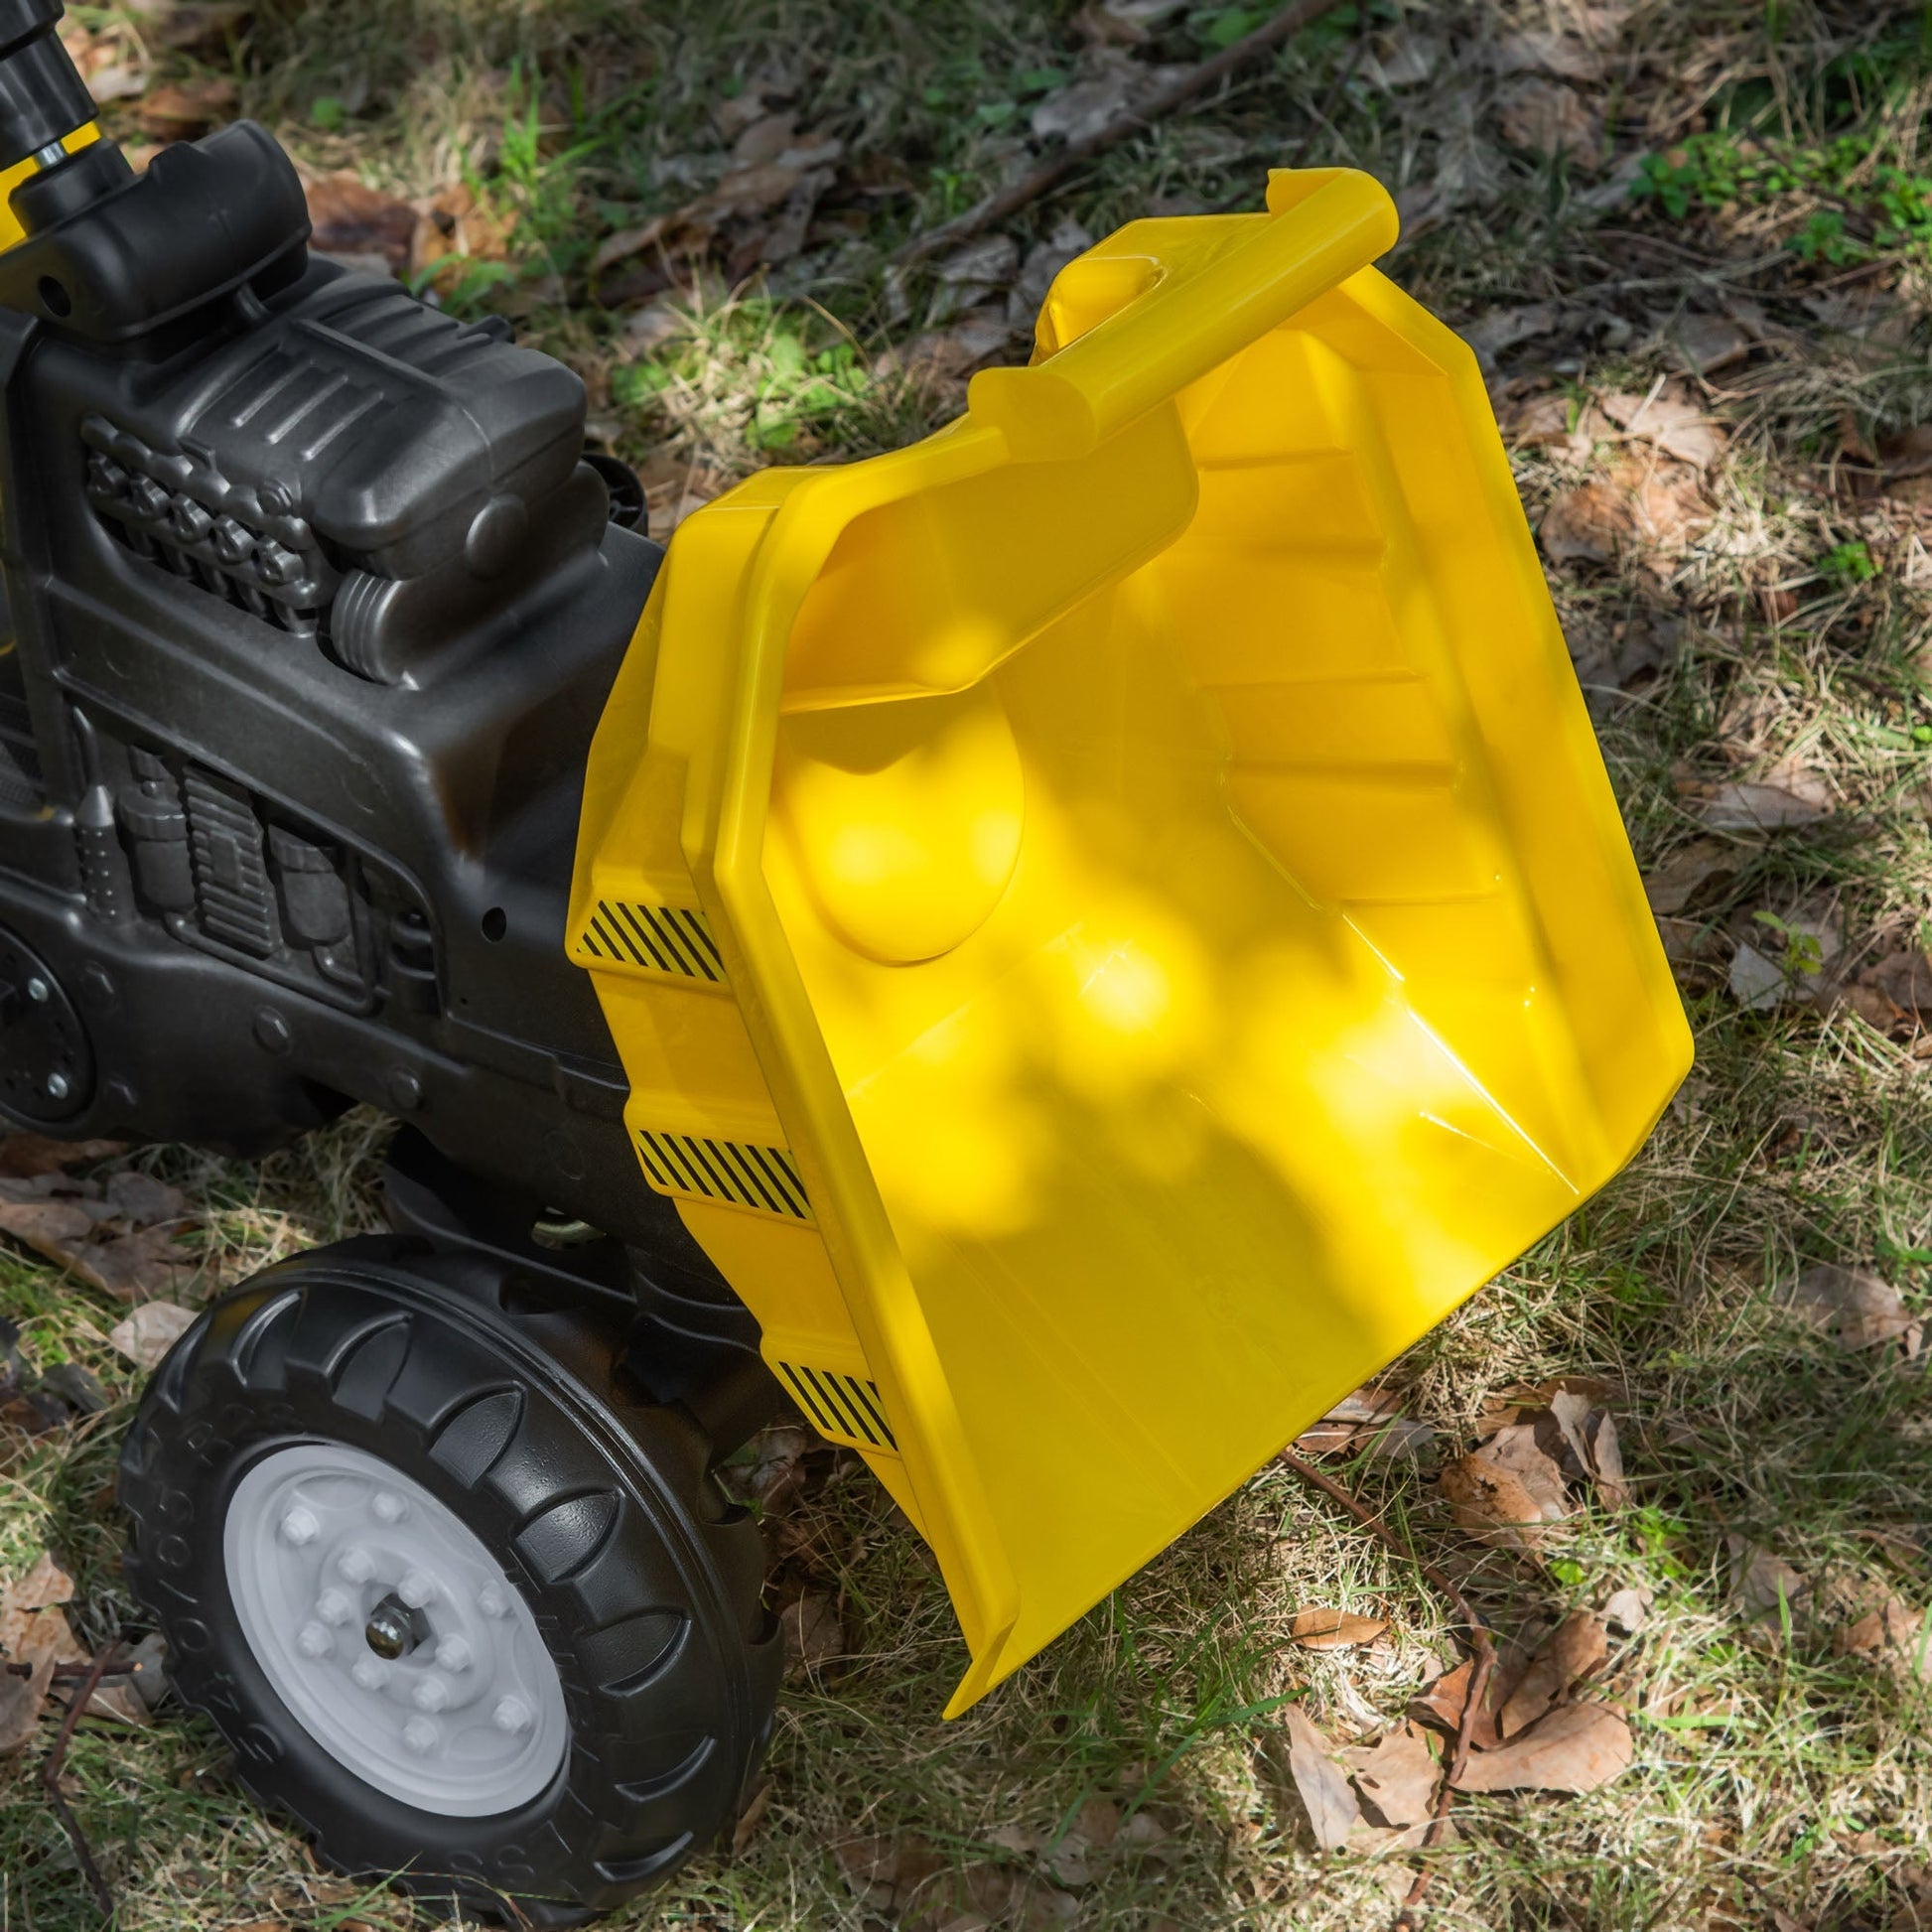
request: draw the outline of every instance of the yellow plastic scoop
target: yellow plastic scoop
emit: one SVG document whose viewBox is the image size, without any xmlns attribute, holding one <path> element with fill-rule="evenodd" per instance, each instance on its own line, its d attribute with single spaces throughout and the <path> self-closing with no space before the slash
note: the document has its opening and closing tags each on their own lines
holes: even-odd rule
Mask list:
<svg viewBox="0 0 1932 1932">
<path fill-rule="evenodd" d="M 1134 222 L 1065 268 L 1042 309 L 1035 365 L 976 376 L 964 418 L 918 447 L 847 468 L 762 474 L 680 529 L 595 744 L 578 861 L 572 952 L 594 975 L 629 1077 L 641 1180 L 664 1191 L 762 1324 L 765 1353 L 822 1432 L 866 1455 L 935 1549 L 973 1657 L 954 1712 L 1012 1671 L 1606 1180 L 1640 1144 L 1690 1063 L 1690 1039 L 1469 349 L 1367 264 L 1395 238 L 1393 207 L 1364 175 L 1276 174 L 1266 214 Z"/>
</svg>

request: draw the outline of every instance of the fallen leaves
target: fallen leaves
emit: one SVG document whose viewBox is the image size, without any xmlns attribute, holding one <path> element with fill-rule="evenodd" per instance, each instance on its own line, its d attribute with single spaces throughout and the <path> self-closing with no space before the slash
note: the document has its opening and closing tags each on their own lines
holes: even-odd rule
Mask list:
<svg viewBox="0 0 1932 1932">
<path fill-rule="evenodd" d="M 0 1229 L 102 1291 L 129 1302 L 168 1297 L 195 1273 L 196 1258 L 176 1246 L 176 1235 L 194 1219 L 184 1195 L 171 1186 L 135 1170 L 116 1171 L 102 1178 L 78 1177 L 58 1170 L 26 1177 L 0 1177 Z"/>
<path fill-rule="evenodd" d="M 1426 1456 L 1434 1450 L 1437 1433 L 1430 1425 L 1402 1415 L 1406 1400 L 1399 1393 L 1368 1384 L 1339 1401 L 1296 1440 L 1296 1449 L 1311 1456 L 1346 1451 L 1391 1456 Z"/>
<path fill-rule="evenodd" d="M 787 1659 L 787 1675 L 795 1681 L 807 1677 L 847 1651 L 841 1617 L 834 1599 L 826 1595 L 808 1594 L 785 1606 L 778 1615 Z"/>
<path fill-rule="evenodd" d="M 1349 1835 L 1362 1816 L 1347 1775 L 1331 1754 L 1332 1746 L 1295 1704 L 1285 1708 L 1284 1721 L 1289 1739 L 1289 1761 L 1292 1777 L 1306 1809 L 1317 1845 L 1324 1851 L 1338 1849 L 1347 1843 Z"/>
<path fill-rule="evenodd" d="M 1650 443 L 1667 455 L 1701 472 L 1713 466 L 1725 452 L 1725 440 L 1712 422 L 1681 389 L 1661 387 L 1644 396 L 1608 391 L 1596 399 L 1605 416 L 1629 437 Z"/>
<path fill-rule="evenodd" d="M 1562 1521 L 1568 1513 L 1561 1473 L 1556 1463 L 1531 1441 L 1505 1444 L 1498 1452 L 1473 1450 L 1444 1465 L 1440 1484 L 1456 1524 L 1480 1541 L 1528 1553 L 1539 1551 L 1548 1539 L 1545 1525 Z"/>
<path fill-rule="evenodd" d="M 238 99 L 235 81 L 223 75 L 205 74 L 184 83 L 163 83 L 142 93 L 134 111 L 141 129 L 160 141 L 177 141 L 197 138 L 218 123 L 232 119 Z"/>
<path fill-rule="evenodd" d="M 1334 1609 L 1306 1608 L 1296 1613 L 1291 1625 L 1291 1638 L 1305 1648 L 1314 1650 L 1337 1650 L 1359 1647 L 1373 1642 L 1389 1629 L 1388 1620 Z"/>
<path fill-rule="evenodd" d="M 349 267 L 400 276 L 410 268 L 420 216 L 414 206 L 368 186 L 352 173 L 343 172 L 307 181 L 305 186 L 314 249 Z"/>
<path fill-rule="evenodd" d="M 73 1598 L 72 1580 L 45 1553 L 24 1577 L 0 1589 L 0 1652 L 8 1662 L 32 1665 L 32 1676 L 23 1677 L 11 1672 L 0 1673 L 0 1755 L 19 1748 L 27 1741 L 43 1710 L 56 1664 L 85 1662 L 85 1654 L 75 1642 L 61 1607 Z"/>
<path fill-rule="evenodd" d="M 1594 1789 L 1627 1769 L 1635 1756 L 1628 1722 L 1610 1706 L 1598 1702 L 1563 1705 L 1497 1748 L 1469 1754 L 1453 1784 L 1461 1792 L 1496 1792 L 1528 1789 L 1580 1793 Z"/>
<path fill-rule="evenodd" d="M 1429 1741 L 1428 1731 L 1408 1721 L 1387 1732 L 1375 1745 L 1342 1753 L 1352 1767 L 1355 1786 L 1372 1823 L 1401 1830 L 1424 1822 L 1432 1815 L 1443 1768 Z"/>
<path fill-rule="evenodd" d="M 1555 562 L 1578 561 L 1607 564 L 1626 558 L 1668 557 L 1684 550 L 1705 519 L 1694 474 L 1667 473 L 1652 465 L 1625 460 L 1607 474 L 1558 493 L 1545 512 L 1538 532 L 1546 555 Z"/>
<path fill-rule="evenodd" d="M 1600 112 L 1574 88 L 1552 79 L 1531 76 L 1504 86 L 1497 99 L 1498 125 L 1509 144 L 1531 153 L 1592 165 L 1602 157 L 1605 129 Z"/>
<path fill-rule="evenodd" d="M 1653 912 L 1661 916 L 1676 915 L 1717 896 L 1740 870 L 1741 857 L 1735 847 L 1719 839 L 1699 838 L 1677 851 L 1644 878 L 1645 892 Z"/>
<path fill-rule="evenodd" d="M 1587 1377 L 1563 1377 L 1536 1388 L 1511 1388 L 1495 1401 L 1482 1418 L 1483 1437 L 1474 1449 L 1444 1465 L 1440 1486 L 1455 1523 L 1478 1541 L 1536 1558 L 1545 1551 L 1554 1529 L 1574 1513 L 1571 1485 L 1590 1485 L 1605 1508 L 1620 1508 L 1628 1501 L 1616 1423 L 1608 1407 L 1610 1387 Z"/>
<path fill-rule="evenodd" d="M 1786 761 L 1758 780 L 1734 780 L 1713 783 L 1687 779 L 1677 787 L 1703 825 L 1712 830 L 1778 830 L 1814 823 L 1832 815 L 1837 807 L 1828 781 L 1821 773 Z"/>
<path fill-rule="evenodd" d="M 143 1371 L 153 1371 L 198 1317 L 195 1311 L 169 1302 L 143 1303 L 109 1332 L 109 1343 Z"/>
<path fill-rule="evenodd" d="M 1809 1581 L 1773 1552 L 1734 1532 L 1726 1536 L 1732 1595 L 1747 1609 L 1780 1617 L 1809 1593 Z"/>
<path fill-rule="evenodd" d="M 675 208 L 648 216 L 606 237 L 592 254 L 593 279 L 646 251 L 664 261 L 722 250 L 728 275 L 735 280 L 757 264 L 777 264 L 802 249 L 816 204 L 835 179 L 834 165 L 844 152 L 841 140 L 821 133 L 797 133 L 791 114 L 770 114 L 752 122 L 739 133 L 727 168 L 713 188 Z M 660 287 L 674 279 L 666 272 L 657 278 Z"/>
<path fill-rule="evenodd" d="M 1814 1266 L 1781 1292 L 1780 1299 L 1843 1349 L 1856 1352 L 1896 1342 L 1907 1359 L 1917 1358 L 1923 1343 L 1923 1321 L 1905 1308 L 1901 1295 L 1893 1285 L 1867 1271 L 1827 1263 Z"/>
<path fill-rule="evenodd" d="M 1606 1621 L 1591 1612 L 1579 1610 L 1566 1617 L 1528 1664 L 1498 1715 L 1497 1731 L 1505 1740 L 1534 1725 L 1580 1682 L 1593 1675 L 1608 1656 L 1608 1635 Z"/>
</svg>

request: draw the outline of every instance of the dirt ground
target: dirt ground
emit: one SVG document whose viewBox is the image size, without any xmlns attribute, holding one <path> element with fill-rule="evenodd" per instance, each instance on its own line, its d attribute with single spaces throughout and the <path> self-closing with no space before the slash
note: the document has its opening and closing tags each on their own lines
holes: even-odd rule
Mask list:
<svg viewBox="0 0 1932 1932">
<path fill-rule="evenodd" d="M 1269 167 L 1353 165 L 1389 186 L 1405 228 L 1384 269 L 1474 345 L 1697 1040 L 1698 1065 L 1635 1165 L 1304 1444 L 1322 1468 L 1468 1595 L 1498 1637 L 1503 1701 L 1479 1763 L 1528 1725 L 1596 1724 L 1591 1752 L 1540 1758 L 1512 1789 L 1457 1796 L 1445 1842 L 1421 1850 L 1365 1754 L 1396 1738 L 1437 1776 L 1459 1647 L 1452 1600 L 1285 1466 L 1273 1465 L 961 1722 L 938 1720 L 964 1654 L 933 1568 L 861 1465 L 798 1432 L 773 1433 L 733 1473 L 763 1514 L 794 1658 L 763 1782 L 738 1833 L 617 1923 L 773 1932 L 850 1926 L 1358 1929 L 1390 1924 L 1420 1870 L 1437 1927 L 1894 1932 L 1932 1924 L 1931 1416 L 1921 1324 L 1932 1258 L 1932 8 L 1800 0 L 1386 0 L 1337 6 L 980 231 L 934 231 L 1263 25 L 1275 9 L 1151 0 L 713 1 L 141 0 L 70 10 L 69 43 L 136 158 L 238 113 L 270 124 L 308 174 L 319 244 L 466 314 L 500 313 L 586 376 L 594 436 L 640 473 L 654 536 L 763 464 L 836 461 L 901 445 L 956 414 L 975 368 L 1026 358 L 1034 313 L 1058 265 L 1129 217 L 1258 207 Z M 53 1187 L 100 1208 L 68 1267 L 15 1242 L 0 1257 L 0 1632 L 45 1552 L 72 1584 L 60 1636 L 74 1658 L 143 1633 L 118 1577 L 112 1462 L 161 1314 L 111 1339 L 137 1299 L 190 1309 L 271 1257 L 371 1221 L 382 1123 L 360 1116 L 252 1167 L 174 1150 L 85 1150 Z M 132 1931 L 414 1926 L 407 1900 L 322 1873 L 299 1838 L 240 1798 L 213 1733 L 166 1702 L 82 1722 L 62 1784 Z M 54 1706 L 0 1770 L 0 1932 L 84 1932 L 96 1909 L 39 1777 L 60 1717 Z M 1540 1501 L 1534 1548 L 1497 1530 L 1471 1483 L 1501 1461 Z M 33 1202 L 34 1160 L 0 1145 L 0 1222 Z"/>
</svg>

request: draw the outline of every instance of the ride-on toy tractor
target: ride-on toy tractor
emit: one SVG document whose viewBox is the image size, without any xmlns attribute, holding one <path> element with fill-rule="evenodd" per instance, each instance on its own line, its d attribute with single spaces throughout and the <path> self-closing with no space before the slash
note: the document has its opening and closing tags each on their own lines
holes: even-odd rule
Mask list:
<svg viewBox="0 0 1932 1932">
<path fill-rule="evenodd" d="M 1602 1182 L 1641 1142 L 1688 1062 L 1689 1039 L 1470 352 L 1368 265 L 1396 234 L 1383 190 L 1339 170 L 1276 174 L 1264 213 L 1134 222 L 1066 267 L 1041 310 L 1033 364 L 977 375 L 962 419 L 918 446 L 865 463 L 759 475 L 686 521 L 667 552 L 624 525 L 570 370 L 384 281 L 309 257 L 303 189 L 275 141 L 244 122 L 129 170 L 53 33 L 59 0 L 0 0 L 0 154 L 12 222 L 0 260 L 0 532 L 11 642 L 0 660 L 0 1105 L 36 1131 L 264 1151 L 361 1102 L 399 1119 L 385 1180 L 392 1229 L 285 1261 L 215 1300 L 153 1377 L 121 1462 L 132 1589 L 168 1639 L 179 1692 L 228 1738 L 249 1788 L 298 1819 L 336 1865 L 562 1924 L 611 1906 L 718 1838 L 765 1744 L 781 1670 L 756 1525 L 713 1474 L 763 1423 L 792 1410 L 875 1471 L 936 1555 L 969 1655 L 953 1711 L 984 1695 Z"/>
</svg>

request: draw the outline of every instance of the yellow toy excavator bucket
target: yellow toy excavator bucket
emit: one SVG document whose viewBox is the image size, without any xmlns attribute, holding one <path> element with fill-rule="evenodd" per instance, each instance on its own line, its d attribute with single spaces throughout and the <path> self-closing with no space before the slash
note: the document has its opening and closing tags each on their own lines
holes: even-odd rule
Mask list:
<svg viewBox="0 0 1932 1932">
<path fill-rule="evenodd" d="M 973 1659 L 952 1711 L 1009 1674 L 1600 1185 L 1640 1145 L 1690 1062 L 1690 1040 L 1470 351 L 1368 264 L 1395 239 L 1394 208 L 1368 177 L 1336 171 L 1275 174 L 1265 214 L 1137 221 L 1068 265 L 1043 305 L 1034 365 L 977 375 L 962 419 L 914 448 L 847 467 L 761 474 L 689 520 L 677 534 L 595 741 L 575 879 L 572 953 L 593 975 L 626 1069 L 642 1180 L 663 1192 L 762 1324 L 764 1354 L 821 1432 L 867 1458 L 936 1552 Z"/>
</svg>

